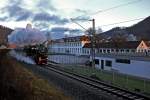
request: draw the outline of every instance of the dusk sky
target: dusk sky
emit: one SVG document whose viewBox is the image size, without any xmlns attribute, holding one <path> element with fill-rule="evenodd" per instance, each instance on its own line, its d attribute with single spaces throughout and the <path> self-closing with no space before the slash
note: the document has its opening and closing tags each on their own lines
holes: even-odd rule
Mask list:
<svg viewBox="0 0 150 100">
<path fill-rule="evenodd" d="M 0 24 L 15 29 L 13 28 L 20 27 L 25 27 L 27 23 L 31 23 L 34 27 L 44 30 L 51 30 L 61 32 L 61 31 L 66 32 L 80 32 L 80 29 L 84 31 L 81 27 L 70 21 L 70 18 L 75 18 L 79 16 L 81 17 L 75 20 L 87 29 L 92 26 L 92 23 L 88 21 L 84 21 L 90 19 L 95 18 L 96 22 L 96 26 L 97 28 L 103 25 L 105 25 L 122 21 L 130 20 L 140 18 L 145 18 L 149 16 L 150 14 L 150 0 L 4 0 L 0 0 Z M 136 21 L 120 24 L 110 26 L 100 27 L 105 31 L 114 27 L 119 26 L 129 26 L 134 24 L 140 21 L 141 20 Z M 130 2 L 134 2 L 135 1 L 135 3 L 120 7 L 114 9 L 99 13 L 95 14 L 92 14 L 98 11 L 107 9 L 116 6 Z"/>
</svg>

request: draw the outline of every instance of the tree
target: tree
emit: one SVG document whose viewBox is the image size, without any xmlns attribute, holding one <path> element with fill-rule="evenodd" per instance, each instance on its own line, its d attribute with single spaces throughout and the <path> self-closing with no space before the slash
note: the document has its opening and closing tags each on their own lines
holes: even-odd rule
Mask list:
<svg viewBox="0 0 150 100">
<path fill-rule="evenodd" d="M 120 34 L 117 34 L 110 39 L 110 42 L 115 42 L 115 43 L 119 42 L 123 42 L 127 41 L 127 36 L 123 34 L 119 33 Z"/>
<path fill-rule="evenodd" d="M 88 28 L 85 32 L 86 34 L 91 35 L 92 35 L 93 31 L 93 28 Z M 101 28 L 99 27 L 96 31 L 95 29 L 95 34 L 99 34 L 103 32 Z"/>
<path fill-rule="evenodd" d="M 135 35 L 131 34 L 129 34 L 127 38 L 128 41 L 137 41 L 137 37 Z"/>
<path fill-rule="evenodd" d="M 101 28 L 100 27 L 96 30 L 96 34 L 99 34 L 103 32 Z"/>
<path fill-rule="evenodd" d="M 92 28 L 88 28 L 85 32 L 85 34 L 89 35 L 90 37 L 92 35 L 93 31 L 93 29 Z"/>
</svg>

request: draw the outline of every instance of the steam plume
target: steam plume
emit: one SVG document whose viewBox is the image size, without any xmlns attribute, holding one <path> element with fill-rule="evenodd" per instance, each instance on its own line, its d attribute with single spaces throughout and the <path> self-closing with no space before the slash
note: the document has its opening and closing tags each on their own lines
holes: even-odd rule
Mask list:
<svg viewBox="0 0 150 100">
<path fill-rule="evenodd" d="M 19 53 L 13 50 L 9 52 L 11 53 L 10 54 L 11 56 L 16 58 L 17 60 L 25 62 L 29 64 L 35 64 L 35 62 L 29 57 L 24 56 L 22 53 Z"/>
<path fill-rule="evenodd" d="M 46 41 L 46 37 L 45 34 L 40 31 L 36 29 L 32 28 L 31 24 L 27 24 L 26 28 L 18 28 L 13 31 L 8 37 L 8 42 L 10 46 L 11 47 L 15 47 L 15 48 L 19 47 L 23 47 L 27 45 L 30 45 L 39 44 L 45 41 Z M 35 64 L 35 62 L 31 58 L 24 55 L 23 50 L 22 52 L 18 52 L 13 50 L 10 53 L 10 55 L 14 57 L 18 60 L 31 64 Z"/>
<path fill-rule="evenodd" d="M 18 28 L 13 31 L 8 37 L 8 40 L 9 44 L 15 44 L 15 45 L 20 47 L 20 46 L 22 47 L 26 45 L 30 45 L 42 43 L 42 42 L 46 41 L 46 36 L 43 34 L 45 33 L 43 33 L 37 29 L 31 28 L 33 27 L 29 24 L 27 24 L 26 28 Z"/>
</svg>

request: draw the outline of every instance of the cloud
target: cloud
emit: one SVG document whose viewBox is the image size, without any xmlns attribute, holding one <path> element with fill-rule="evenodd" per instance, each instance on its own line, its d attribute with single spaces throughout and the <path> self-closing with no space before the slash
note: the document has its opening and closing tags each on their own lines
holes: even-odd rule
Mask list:
<svg viewBox="0 0 150 100">
<path fill-rule="evenodd" d="M 21 5 L 23 0 L 8 0 L 8 3 L 10 3 L 10 5 Z M 8 5 L 9 5 L 9 4 Z"/>
<path fill-rule="evenodd" d="M 0 21 L 5 21 L 9 18 L 6 16 L 4 17 L 0 17 Z"/>
<path fill-rule="evenodd" d="M 11 0 L 9 0 L 8 3 L 9 4 L 11 5 L 7 5 L 0 10 L 2 10 L 1 12 L 7 16 L 3 17 L 0 17 L 0 20 L 5 21 L 9 20 L 20 21 L 31 20 L 32 22 L 37 24 L 39 22 L 49 22 L 47 21 L 51 22 L 48 24 L 61 24 L 61 25 L 65 24 L 69 22 L 68 19 L 64 18 L 62 18 L 59 16 L 53 14 L 53 15 L 46 12 L 46 9 L 52 11 L 56 11 L 56 8 L 54 8 L 49 0 L 35 0 L 37 1 L 36 6 L 32 6 L 35 7 L 41 10 L 36 11 L 36 14 L 34 11 L 30 10 L 29 11 L 26 7 L 25 9 L 25 5 L 23 5 L 23 0 L 13 0 L 11 3 Z M 42 25 L 37 25 L 41 27 L 41 26 L 45 24 L 40 24 Z M 45 11 L 42 11 L 43 10 Z"/>
<path fill-rule="evenodd" d="M 80 22 L 86 21 L 90 19 L 91 19 L 89 15 L 88 17 L 88 12 L 89 11 L 80 9 L 76 9 L 75 8 L 74 13 L 77 13 L 79 16 L 72 18 L 72 20 L 77 21 L 82 21 Z"/>
<path fill-rule="evenodd" d="M 7 6 L 6 4 L 2 9 L 1 7 L 1 13 L 3 14 L 7 14 L 7 18 L 9 19 L 4 19 L 6 20 L 10 19 L 8 20 L 22 21 L 26 20 L 30 18 L 32 18 L 32 17 L 35 13 L 36 11 L 36 13 L 43 12 L 45 9 L 45 11 L 47 10 L 52 11 L 56 11 L 56 7 L 55 9 L 53 5 L 52 7 L 51 0 L 34 0 L 37 2 L 33 2 L 36 4 L 34 5 L 31 4 L 30 6 L 32 6 L 32 9 L 35 9 L 35 11 L 30 9 L 30 11 L 28 8 L 29 4 L 27 5 L 26 6 L 26 1 L 24 0 L 8 0 L 7 2 Z M 42 14 L 45 15 L 45 13 Z"/>
<path fill-rule="evenodd" d="M 73 17 L 72 20 L 76 21 L 80 21 L 81 22 L 86 21 L 90 19 L 91 19 L 89 15 L 88 16 L 89 11 L 87 10 L 77 9 L 73 9 L 75 10 L 71 13 L 75 13 L 77 15 Z"/>
<path fill-rule="evenodd" d="M 84 32 L 79 29 L 72 29 L 68 31 L 71 32 L 69 33 L 76 35 L 81 33 Z"/>
<path fill-rule="evenodd" d="M 59 6 L 54 6 L 54 3 L 53 5 L 52 0 L 36 0 L 27 2 L 26 0 L 7 0 L 5 4 L 1 9 L 0 7 L 0 12 L 1 16 L 0 17 L 0 21 L 4 22 L 8 22 L 12 21 L 17 22 L 22 22 L 27 21 L 33 23 L 33 27 L 34 26 L 39 29 L 44 30 L 49 30 L 50 26 L 56 25 L 57 26 L 61 26 L 61 27 L 57 27 L 52 29 L 52 32 L 58 34 L 64 34 L 65 32 L 69 32 L 69 34 L 75 35 L 81 32 L 81 31 L 77 29 L 61 28 L 63 26 L 69 24 L 70 24 L 70 22 L 68 18 L 69 15 L 73 16 L 73 14 L 84 14 L 88 12 L 87 11 L 79 9 L 72 9 L 72 14 L 66 15 L 67 18 L 64 18 L 66 17 L 62 15 L 65 13 L 59 14 L 58 7 Z M 87 20 L 90 18 L 85 16 L 83 17 L 78 17 L 73 20 L 77 21 L 81 21 Z M 66 11 L 65 9 L 64 11 Z M 16 26 L 15 24 L 14 26 Z"/>
<path fill-rule="evenodd" d="M 52 38 L 62 38 L 66 36 L 64 35 L 73 36 L 82 35 L 83 33 L 81 30 L 77 29 L 73 29 L 62 27 L 55 27 L 51 29 L 50 33 L 52 34 Z M 67 33 L 67 34 L 66 35 L 66 33 Z"/>
<path fill-rule="evenodd" d="M 6 11 L 10 12 L 8 13 L 9 15 L 9 17 L 11 17 L 15 18 L 16 21 L 27 20 L 31 15 L 32 17 L 32 12 L 29 11 L 18 6 L 12 5 L 14 6 L 7 6 Z"/>
<path fill-rule="evenodd" d="M 25 11 L 21 12 L 23 13 L 19 15 L 21 16 L 15 16 L 17 17 L 16 20 L 16 21 L 20 21 L 27 20 L 33 16 L 32 12 L 28 11 L 23 10 Z"/>
<path fill-rule="evenodd" d="M 36 6 L 41 9 L 45 9 L 43 10 L 48 9 L 52 11 L 57 11 L 57 9 L 52 5 L 51 0 L 40 0 L 38 1 Z"/>
<path fill-rule="evenodd" d="M 81 22 L 90 20 L 90 17 L 86 16 L 81 16 L 77 17 L 71 19 L 74 21 L 80 21 Z"/>
<path fill-rule="evenodd" d="M 42 22 L 38 21 L 33 23 L 34 27 L 35 27 L 41 30 L 49 30 L 50 24 L 49 22 Z"/>
<path fill-rule="evenodd" d="M 47 13 L 42 13 L 44 12 L 35 14 L 34 19 L 33 17 L 33 21 L 46 21 L 44 22 L 50 21 L 52 25 L 53 24 L 62 24 L 60 25 L 65 24 L 69 22 L 68 19 L 64 18 L 59 17 L 61 16 L 51 15 Z"/>
<path fill-rule="evenodd" d="M 21 0 L 12 0 L 14 1 L 9 0 L 8 3 L 8 5 L 7 5 L 1 9 L 2 14 L 5 14 L 6 15 L 4 20 L 6 21 L 7 20 L 13 20 L 17 21 L 26 20 L 31 16 L 32 16 L 32 12 L 20 6 L 22 4 Z"/>
<path fill-rule="evenodd" d="M 46 36 L 43 34 L 44 33 L 36 29 L 29 28 L 23 29 L 25 28 L 17 28 L 19 29 L 15 29 L 8 37 L 8 40 L 9 44 L 16 44 L 18 46 L 22 46 L 32 44 L 38 44 L 43 42 L 46 41 Z"/>
<path fill-rule="evenodd" d="M 70 28 L 59 27 L 55 27 L 51 29 L 51 32 L 58 33 L 64 33 L 70 30 L 68 29 Z"/>
<path fill-rule="evenodd" d="M 75 9 L 76 12 L 83 14 L 88 14 L 88 11 L 80 9 Z"/>
</svg>

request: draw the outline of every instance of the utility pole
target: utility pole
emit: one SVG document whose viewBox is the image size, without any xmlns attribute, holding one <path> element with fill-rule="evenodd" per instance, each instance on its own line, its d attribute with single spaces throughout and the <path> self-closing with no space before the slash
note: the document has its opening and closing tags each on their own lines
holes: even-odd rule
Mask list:
<svg viewBox="0 0 150 100">
<path fill-rule="evenodd" d="M 89 32 L 90 36 L 91 46 L 91 54 L 90 52 L 92 62 L 92 66 L 94 69 L 95 65 L 95 59 L 94 61 L 95 57 L 95 19 L 92 19 L 87 21 L 92 21 L 92 32 Z M 81 27 L 86 31 L 87 31 L 87 29 L 83 27 L 83 26 L 78 23 L 72 20 L 74 19 L 71 18 L 72 21 Z"/>
<path fill-rule="evenodd" d="M 95 19 L 93 19 L 89 21 L 92 21 L 92 29 L 91 42 L 91 52 L 92 66 L 94 69 L 95 65 Z"/>
</svg>

